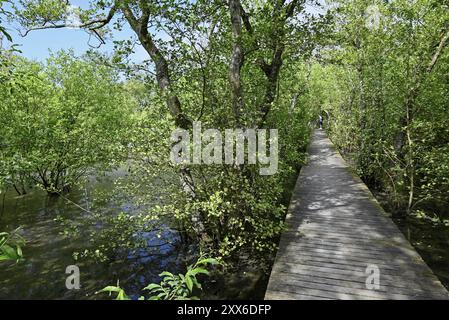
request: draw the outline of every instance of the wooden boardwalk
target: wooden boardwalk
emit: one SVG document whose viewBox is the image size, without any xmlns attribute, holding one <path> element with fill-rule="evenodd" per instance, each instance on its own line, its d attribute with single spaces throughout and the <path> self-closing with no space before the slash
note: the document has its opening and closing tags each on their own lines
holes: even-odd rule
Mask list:
<svg viewBox="0 0 449 320">
<path fill-rule="evenodd" d="M 286 220 L 287 229 L 282 236 L 264 299 L 442 299 L 449 299 L 449 294 L 422 259 L 379 205 L 363 182 L 351 172 L 348 166 L 322 130 L 316 130 L 309 148 L 309 163 L 302 169 L 293 194 Z M 372 279 L 377 267 L 379 271 L 379 288 L 373 287 L 376 282 Z"/>
</svg>

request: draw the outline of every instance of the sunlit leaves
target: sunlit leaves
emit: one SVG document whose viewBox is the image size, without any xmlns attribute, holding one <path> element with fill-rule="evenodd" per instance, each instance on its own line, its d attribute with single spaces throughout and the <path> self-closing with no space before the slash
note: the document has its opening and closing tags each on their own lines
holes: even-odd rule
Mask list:
<svg viewBox="0 0 449 320">
<path fill-rule="evenodd" d="M 196 300 L 199 298 L 193 295 L 194 291 L 203 289 L 197 277 L 199 275 L 209 275 L 209 271 L 204 268 L 220 264 L 219 260 L 212 258 L 207 258 L 201 254 L 197 261 L 192 265 L 188 265 L 186 274 L 180 274 L 176 275 L 166 270 L 158 275 L 163 278 L 160 283 L 154 283 L 147 285 L 145 288 L 141 289 L 149 295 L 148 300 Z M 117 286 L 108 286 L 97 292 L 95 294 L 106 292 L 110 294 L 115 293 L 116 295 L 116 300 L 129 300 L 129 298 L 122 287 L 120 287 L 118 283 Z M 145 300 L 145 296 L 141 296 L 138 300 Z"/>
<path fill-rule="evenodd" d="M 22 247 L 25 245 L 25 239 L 19 235 L 19 229 L 17 229 L 10 233 L 4 232 L 0 232 L 0 262 L 5 261 L 14 261 L 18 262 L 23 259 Z"/>
<path fill-rule="evenodd" d="M 64 20 L 66 16 L 67 5 L 65 1 L 55 0 L 35 0 L 29 1 L 19 0 L 14 6 L 17 10 L 22 9 L 20 12 L 21 23 L 25 26 L 29 27 L 33 27 L 37 25 L 43 25 L 51 22 L 60 20 Z"/>
<path fill-rule="evenodd" d="M 331 115 L 329 131 L 334 141 L 354 163 L 358 172 L 366 182 L 376 189 L 386 191 L 392 210 L 417 210 L 422 207 L 442 208 L 446 202 L 448 189 L 447 178 L 448 141 L 446 128 L 448 87 L 446 79 L 449 51 L 443 50 L 439 56 L 436 50 L 444 34 L 448 32 L 449 12 L 444 4 L 430 0 L 381 2 L 351 1 L 333 1 L 339 6 L 335 13 L 338 23 L 334 26 L 335 47 L 327 52 L 339 65 L 321 67 L 326 78 L 325 85 L 337 90 L 324 90 L 327 102 L 326 109 Z M 365 23 L 371 8 L 367 5 L 375 5 L 381 14 L 379 28 L 367 28 Z M 435 57 L 436 64 L 433 69 L 429 67 Z"/>
<path fill-rule="evenodd" d="M 113 72 L 105 67 L 99 67 L 87 61 L 76 60 L 71 54 L 59 53 L 48 60 L 47 65 L 43 66 L 22 60 L 16 63 L 12 89 L 3 93 L 1 115 L 8 124 L 2 137 L 5 144 L 3 151 L 3 160 L 8 163 L 10 184 L 21 182 L 38 184 L 50 192 L 61 192 L 75 183 L 90 170 L 94 168 L 109 167 L 121 157 L 126 158 L 125 141 L 126 133 L 129 128 L 131 101 L 127 99 Z"/>
</svg>

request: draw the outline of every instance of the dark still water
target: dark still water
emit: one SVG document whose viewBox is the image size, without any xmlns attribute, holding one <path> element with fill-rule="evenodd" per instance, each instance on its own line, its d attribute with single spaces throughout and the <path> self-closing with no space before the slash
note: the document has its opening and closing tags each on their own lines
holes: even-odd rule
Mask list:
<svg viewBox="0 0 449 320">
<path fill-rule="evenodd" d="M 445 287 L 449 290 L 449 226 L 439 223 L 433 223 L 426 219 L 420 219 L 413 216 L 405 218 L 403 217 L 393 217 L 395 222 L 412 245 L 413 245 L 424 260 Z"/>
<path fill-rule="evenodd" d="M 89 211 L 101 212 L 102 215 L 116 215 L 121 212 L 132 214 L 137 208 L 127 197 L 114 190 L 114 180 L 119 179 L 126 180 L 126 173 L 119 172 L 100 178 L 92 178 L 82 186 L 75 189 L 64 197 L 50 197 L 44 192 L 36 188 L 24 196 L 18 196 L 10 190 L 4 197 L 0 194 L 0 231 L 11 231 L 21 226 L 20 234 L 28 241 L 23 248 L 24 260 L 18 263 L 0 262 L 0 299 L 108 299 L 106 294 L 99 296 L 93 294 L 107 285 L 116 285 L 118 280 L 128 294 L 136 297 L 146 285 L 152 282 L 159 282 L 158 274 L 165 270 L 176 272 L 185 268 L 180 259 L 179 239 L 177 233 L 166 227 L 158 237 L 149 233 L 142 235 L 148 238 L 148 244 L 153 247 L 151 255 L 146 251 L 130 249 L 115 259 L 105 262 L 100 262 L 90 258 L 74 260 L 73 252 L 81 252 L 91 245 L 87 232 L 80 232 L 76 235 L 67 234 L 67 226 L 60 220 L 69 221 L 83 231 L 95 229 L 101 231 L 102 226 L 95 223 L 95 219 L 91 219 Z M 65 283 L 68 276 L 65 272 L 68 265 L 77 265 L 80 270 L 81 290 L 67 290 Z M 99 206 L 92 199 L 102 194 L 115 194 L 114 197 L 104 199 Z"/>
</svg>

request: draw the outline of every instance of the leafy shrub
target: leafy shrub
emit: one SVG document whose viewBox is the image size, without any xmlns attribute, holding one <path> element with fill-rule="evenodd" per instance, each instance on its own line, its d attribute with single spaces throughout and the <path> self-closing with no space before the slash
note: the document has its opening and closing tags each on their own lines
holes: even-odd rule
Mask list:
<svg viewBox="0 0 449 320">
<path fill-rule="evenodd" d="M 0 261 L 14 260 L 17 262 L 23 259 L 22 248 L 26 241 L 18 234 L 19 228 L 10 233 L 4 232 L 0 232 Z"/>
<path fill-rule="evenodd" d="M 198 296 L 193 296 L 195 290 L 197 289 L 201 290 L 203 288 L 197 278 L 199 274 L 209 275 L 209 271 L 205 268 L 210 265 L 215 265 L 219 264 L 219 260 L 212 258 L 208 258 L 203 255 L 192 265 L 189 265 L 185 274 L 181 274 L 175 275 L 167 271 L 161 273 L 162 280 L 159 284 L 153 283 L 142 289 L 149 292 L 148 300 L 198 300 Z M 116 286 L 108 286 L 97 292 L 98 293 L 108 292 L 109 294 L 116 293 L 116 300 L 128 300 L 130 299 L 123 289 L 119 286 L 119 282 Z M 138 300 L 145 300 L 145 296 L 141 296 Z"/>
</svg>

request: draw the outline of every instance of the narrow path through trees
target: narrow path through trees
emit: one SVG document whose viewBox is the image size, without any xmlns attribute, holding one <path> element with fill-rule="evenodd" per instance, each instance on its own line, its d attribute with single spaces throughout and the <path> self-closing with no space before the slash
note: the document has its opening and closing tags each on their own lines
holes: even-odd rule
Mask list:
<svg viewBox="0 0 449 320">
<path fill-rule="evenodd" d="M 375 200 L 363 182 L 350 171 L 348 166 L 322 130 L 316 130 L 309 150 L 309 163 L 302 170 L 293 193 L 288 215 L 286 219 L 287 229 L 281 237 L 280 246 L 272 271 L 265 298 L 270 299 L 449 299 L 448 293 L 436 277 Z"/>
</svg>

